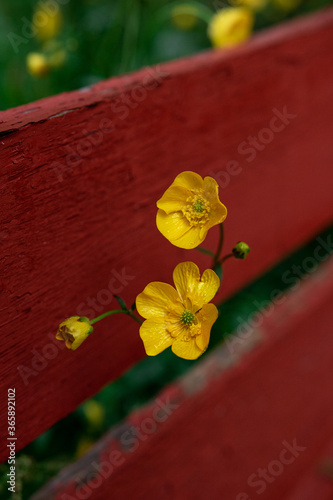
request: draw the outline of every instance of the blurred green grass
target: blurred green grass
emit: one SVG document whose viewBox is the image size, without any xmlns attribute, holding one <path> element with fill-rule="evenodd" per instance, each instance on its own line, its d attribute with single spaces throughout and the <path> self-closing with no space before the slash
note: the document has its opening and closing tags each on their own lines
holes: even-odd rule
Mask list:
<svg viewBox="0 0 333 500">
<path fill-rule="evenodd" d="M 44 97 L 88 86 L 102 79 L 134 70 L 146 66 L 195 53 L 211 47 L 206 33 L 208 25 L 200 20 L 191 30 L 183 31 L 177 28 L 171 20 L 170 11 L 171 7 L 179 2 L 163 0 L 84 0 L 77 2 L 70 0 L 61 8 L 64 22 L 57 41 L 67 49 L 67 59 L 65 65 L 42 79 L 32 77 L 26 70 L 26 58 L 28 53 L 41 50 L 41 44 L 35 36 L 27 37 L 26 30 L 33 17 L 34 8 L 40 3 L 35 0 L 13 0 L 0 3 L 0 62 L 2 70 L 0 76 L 0 109 L 6 109 L 31 102 Z M 288 15 L 279 13 L 275 10 L 267 9 L 257 16 L 255 29 L 260 29 L 280 21 L 285 17 L 290 17 L 331 4 L 333 0 L 303 0 L 299 8 Z M 222 2 L 203 0 L 199 2 L 214 11 Z M 13 35 L 20 38 L 13 43 Z"/>
</svg>

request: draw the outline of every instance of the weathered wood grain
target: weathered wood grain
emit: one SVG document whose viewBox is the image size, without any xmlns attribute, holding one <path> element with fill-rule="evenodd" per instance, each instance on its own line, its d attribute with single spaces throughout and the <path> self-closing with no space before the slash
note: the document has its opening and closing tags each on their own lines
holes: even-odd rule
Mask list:
<svg viewBox="0 0 333 500">
<path fill-rule="evenodd" d="M 63 470 L 60 475 L 34 496 L 32 500 L 68 500 L 88 498 L 95 500 L 132 498 L 138 500 L 149 498 L 173 499 L 252 500 L 259 497 L 265 500 L 308 500 L 331 498 L 332 486 L 322 473 L 329 470 L 329 459 L 332 454 L 332 446 L 327 447 L 327 439 L 331 439 L 333 428 L 332 413 L 333 409 L 332 372 L 333 338 L 331 334 L 333 287 L 333 259 L 292 291 L 288 292 L 256 318 L 258 326 L 248 330 L 248 335 L 243 336 L 238 331 L 235 339 L 215 350 L 183 378 L 160 394 L 153 403 L 142 409 L 115 428 L 79 461 Z M 161 401 L 167 404 L 169 415 L 161 409 Z M 160 422 L 156 417 L 166 417 Z"/>
<path fill-rule="evenodd" d="M 332 222 L 333 214 L 332 187 L 332 85 L 333 69 L 331 48 L 333 40 L 333 10 L 265 32 L 243 47 L 223 53 L 211 52 L 98 84 L 92 88 L 58 96 L 2 113 L 0 156 L 1 335 L 0 340 L 1 364 L 0 372 L 1 402 L 0 435 L 7 436 L 4 402 L 8 386 L 17 390 L 17 446 L 21 448 L 75 408 L 80 403 L 145 355 L 135 323 L 124 317 L 106 320 L 76 353 L 61 349 L 63 345 L 53 340 L 58 322 L 73 314 L 92 316 L 116 306 L 111 293 L 119 293 L 130 303 L 150 280 L 170 281 L 173 267 L 181 260 L 196 260 L 202 270 L 210 264 L 205 256 L 172 247 L 155 228 L 156 201 L 179 172 L 190 169 L 204 175 L 214 175 L 221 184 L 221 197 L 230 211 L 225 225 L 227 250 L 239 239 L 247 241 L 253 249 L 247 262 L 230 262 L 219 300 L 233 293 Z M 261 139 L 254 159 L 246 143 L 259 135 Z M 212 230 L 205 244 L 214 245 L 217 232 Z"/>
</svg>

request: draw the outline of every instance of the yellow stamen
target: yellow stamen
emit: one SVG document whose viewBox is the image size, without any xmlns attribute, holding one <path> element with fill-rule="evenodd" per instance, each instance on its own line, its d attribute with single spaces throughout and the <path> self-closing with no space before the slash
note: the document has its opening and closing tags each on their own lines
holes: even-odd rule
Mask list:
<svg viewBox="0 0 333 500">
<path fill-rule="evenodd" d="M 191 226 L 195 226 L 199 224 L 204 225 L 207 221 L 209 217 L 209 213 L 211 209 L 208 201 L 200 194 L 196 194 L 186 199 L 187 204 L 185 209 L 183 209 L 183 214 L 189 222 Z"/>
</svg>

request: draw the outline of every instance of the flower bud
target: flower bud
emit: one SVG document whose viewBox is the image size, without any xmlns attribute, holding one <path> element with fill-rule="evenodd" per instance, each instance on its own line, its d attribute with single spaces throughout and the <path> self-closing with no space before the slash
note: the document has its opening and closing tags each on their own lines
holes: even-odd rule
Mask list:
<svg viewBox="0 0 333 500">
<path fill-rule="evenodd" d="M 74 316 L 67 319 L 60 324 L 56 335 L 56 339 L 60 340 L 64 340 L 68 349 L 72 350 L 76 350 L 88 336 L 93 331 L 93 327 L 89 324 L 89 319 L 85 317 Z"/>
<path fill-rule="evenodd" d="M 31 76 L 36 77 L 42 77 L 47 75 L 50 69 L 49 63 L 46 57 L 41 53 L 35 52 L 31 52 L 27 55 L 26 62 L 27 69 Z"/>
<path fill-rule="evenodd" d="M 238 242 L 234 247 L 232 250 L 234 257 L 238 259 L 245 259 L 248 254 L 250 251 L 250 247 L 244 242 Z"/>
</svg>

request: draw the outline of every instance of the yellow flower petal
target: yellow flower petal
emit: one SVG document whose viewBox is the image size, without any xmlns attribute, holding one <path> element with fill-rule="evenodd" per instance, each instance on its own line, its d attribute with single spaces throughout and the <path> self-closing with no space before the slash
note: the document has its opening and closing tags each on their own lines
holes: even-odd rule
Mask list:
<svg viewBox="0 0 333 500">
<path fill-rule="evenodd" d="M 157 228 L 167 239 L 173 243 L 175 241 L 186 234 L 190 229 L 190 224 L 181 212 L 174 212 L 170 214 L 166 214 L 163 210 L 158 210 L 156 220 Z"/>
<path fill-rule="evenodd" d="M 71 345 L 71 350 L 76 350 L 83 342 L 86 338 L 87 337 L 82 335 L 74 340 L 74 341 Z M 67 341 L 66 344 L 67 346 Z"/>
<path fill-rule="evenodd" d="M 191 195 L 191 192 L 187 189 L 183 187 L 179 186 L 172 186 L 168 188 L 160 200 L 158 200 L 157 205 L 158 208 L 163 210 L 167 214 L 174 212 L 180 211 L 186 207 L 186 202 L 187 198 Z"/>
<path fill-rule="evenodd" d="M 184 311 L 184 306 L 179 303 L 179 307 L 177 307 L 177 303 L 174 310 L 168 314 L 165 320 L 166 329 L 170 334 L 173 338 L 173 339 L 179 336 L 184 334 L 186 330 L 186 326 L 182 323 L 180 317 L 181 319 L 182 314 Z"/>
<path fill-rule="evenodd" d="M 172 345 L 173 339 L 170 334 L 166 331 L 165 327 L 165 323 L 163 319 L 156 318 L 158 319 L 148 319 L 141 325 L 140 330 L 140 336 L 143 341 L 146 353 L 150 356 L 154 356 L 158 354 L 170 346 Z"/>
<path fill-rule="evenodd" d="M 180 186 L 186 188 L 190 190 L 198 190 L 203 188 L 203 181 L 202 177 L 198 174 L 194 172 L 190 171 L 185 171 L 178 175 L 175 179 L 172 185 L 176 186 Z"/>
<path fill-rule="evenodd" d="M 223 222 L 227 215 L 227 208 L 220 201 L 218 193 L 219 187 L 215 179 L 211 177 L 207 176 L 204 180 L 204 187 L 205 195 L 210 203 L 211 209 L 209 220 L 205 227 L 208 230 L 213 226 Z"/>
<path fill-rule="evenodd" d="M 201 333 L 195 337 L 196 343 L 199 349 L 203 351 L 207 349 L 209 342 L 211 329 L 214 323 L 218 317 L 218 310 L 214 304 L 205 304 L 197 315 L 197 317 L 201 325 Z"/>
<path fill-rule="evenodd" d="M 197 247 L 203 242 L 206 237 L 208 228 L 197 226 L 191 228 L 182 236 L 176 239 L 170 240 L 173 245 L 185 249 L 192 249 Z"/>
<path fill-rule="evenodd" d="M 174 341 L 172 345 L 172 349 L 173 353 L 180 357 L 184 359 L 191 360 L 197 359 L 198 357 L 202 355 L 204 351 L 200 349 L 197 345 L 194 337 L 188 340 L 188 336 L 184 335 Z"/>
<path fill-rule="evenodd" d="M 163 318 L 169 311 L 174 309 L 177 303 L 180 305 L 178 293 L 170 284 L 159 282 L 152 282 L 146 286 L 143 292 L 138 295 L 136 301 L 136 306 L 139 313 L 142 317 L 147 318 L 159 317 Z"/>
<path fill-rule="evenodd" d="M 214 271 L 210 269 L 207 269 L 200 279 L 200 272 L 198 267 L 192 262 L 185 262 L 177 265 L 173 274 L 173 279 L 177 290 L 183 302 L 188 298 L 190 299 L 195 309 L 200 309 L 203 305 L 208 303 L 216 294 L 220 285 L 220 280 Z"/>
</svg>

